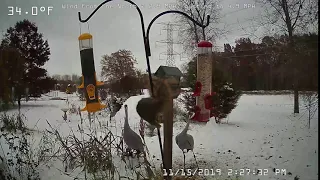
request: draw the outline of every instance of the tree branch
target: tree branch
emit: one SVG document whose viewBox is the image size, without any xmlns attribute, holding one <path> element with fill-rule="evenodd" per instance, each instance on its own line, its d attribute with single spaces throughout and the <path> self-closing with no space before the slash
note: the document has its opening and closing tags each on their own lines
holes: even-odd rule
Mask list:
<svg viewBox="0 0 320 180">
<path fill-rule="evenodd" d="M 302 2 L 301 3 L 301 0 L 300 1 L 300 3 L 297 14 L 296 15 L 294 23 L 292 25 L 293 30 L 295 26 L 295 24 L 296 24 L 298 19 L 299 19 L 300 12 L 302 8 L 302 3 L 304 3 L 305 0 Z"/>
</svg>

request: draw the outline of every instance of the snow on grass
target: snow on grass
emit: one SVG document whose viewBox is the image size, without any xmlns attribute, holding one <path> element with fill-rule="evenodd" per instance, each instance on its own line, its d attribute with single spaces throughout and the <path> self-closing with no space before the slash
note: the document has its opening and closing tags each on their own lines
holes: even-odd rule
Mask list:
<svg viewBox="0 0 320 180">
<path fill-rule="evenodd" d="M 241 177 L 244 179 L 258 179 L 262 180 L 267 179 L 284 179 L 293 180 L 295 176 L 299 176 L 302 180 L 312 180 L 317 179 L 318 175 L 318 112 L 311 121 L 311 129 L 307 128 L 307 120 L 306 109 L 301 106 L 301 113 L 296 115 L 292 115 L 293 107 L 293 103 L 292 95 L 242 95 L 237 106 L 228 117 L 223 124 L 217 124 L 212 120 L 205 124 L 191 123 L 188 133 L 194 137 L 195 143 L 195 153 L 199 164 L 199 168 L 218 169 L 222 170 L 222 177 L 227 177 L 229 173 L 233 170 L 231 177 L 237 176 L 234 171 L 242 169 L 250 169 L 251 171 L 259 169 L 268 169 L 267 175 L 263 176 L 254 175 Z M 38 128 L 41 132 L 49 128 L 46 119 L 52 125 L 57 128 L 62 135 L 66 136 L 70 133 L 71 129 L 80 137 L 80 133 L 77 130 L 80 119 L 78 114 L 68 114 L 68 118 L 70 122 L 63 121 L 61 108 L 69 107 L 73 104 L 82 108 L 84 107 L 84 102 L 78 100 L 76 96 L 58 92 L 58 95 L 52 92 L 35 101 L 23 102 L 21 111 L 28 119 L 27 123 L 30 128 Z M 98 127 L 98 122 L 115 126 L 112 130 L 115 135 L 121 136 L 124 119 L 124 110 L 123 106 L 110 123 L 106 112 L 96 113 L 96 122 L 90 125 Z M 135 108 L 138 101 L 142 98 L 148 96 L 148 92 L 145 90 L 143 95 L 130 97 L 124 104 L 128 104 L 129 118 L 129 123 L 132 129 L 139 134 L 138 130 L 140 118 L 136 112 Z M 158 136 L 150 137 L 145 136 L 146 144 L 150 152 L 149 161 L 159 169 L 161 163 Z M 55 168 L 42 172 L 42 179 L 71 179 L 57 169 L 63 169 L 61 162 L 56 161 Z M 183 156 L 181 151 L 174 142 L 172 153 L 174 168 L 182 168 L 183 160 Z M 185 125 L 185 122 L 175 122 L 173 132 L 174 136 L 181 132 Z M 195 161 L 191 152 L 187 153 L 186 168 L 190 168 L 194 167 Z M 275 169 L 280 169 L 287 171 L 285 176 L 277 175 L 272 171 Z M 69 106 L 66 101 L 58 100 L 48 100 L 53 97 L 60 97 L 68 100 Z M 182 102 L 177 100 L 178 106 L 183 106 Z M 206 179 L 213 179 L 213 176 L 206 176 Z M 85 121 L 85 126 L 89 127 L 89 122 Z M 10 110 L 9 113 L 15 113 L 17 110 Z M 81 116 L 86 117 L 87 113 L 83 112 Z M 162 127 L 159 132 L 163 133 Z"/>
</svg>

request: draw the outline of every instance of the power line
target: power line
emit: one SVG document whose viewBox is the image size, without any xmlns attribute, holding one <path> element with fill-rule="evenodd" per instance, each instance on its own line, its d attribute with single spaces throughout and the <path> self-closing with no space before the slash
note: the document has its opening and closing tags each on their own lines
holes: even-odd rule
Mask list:
<svg viewBox="0 0 320 180">
<path fill-rule="evenodd" d="M 225 16 L 238 12 L 245 10 L 251 9 L 249 8 L 241 8 L 243 9 L 239 9 L 231 12 L 226 13 L 219 18 L 227 17 Z"/>
<path fill-rule="evenodd" d="M 234 23 L 227 24 L 227 26 L 234 25 L 240 25 L 238 24 L 242 23 L 240 24 L 245 23 L 249 21 L 252 21 L 256 18 L 255 17 L 251 18 L 246 18 L 241 20 L 245 20 L 240 22 L 238 21 Z"/>
<path fill-rule="evenodd" d="M 173 28 L 174 26 L 179 27 L 185 24 L 174 23 L 170 22 L 171 23 L 166 23 L 162 22 L 163 23 L 156 23 L 161 25 L 165 25 L 168 26 L 166 25 L 170 24 Z"/>
</svg>

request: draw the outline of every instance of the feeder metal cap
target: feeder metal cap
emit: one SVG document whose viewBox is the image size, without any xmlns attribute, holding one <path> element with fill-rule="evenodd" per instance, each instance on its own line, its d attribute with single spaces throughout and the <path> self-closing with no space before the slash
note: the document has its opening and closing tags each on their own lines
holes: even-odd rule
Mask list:
<svg viewBox="0 0 320 180">
<path fill-rule="evenodd" d="M 92 39 L 92 35 L 88 33 L 85 33 L 81 34 L 78 38 L 78 40 L 83 40 Z"/>
<path fill-rule="evenodd" d="M 208 48 L 212 47 L 212 43 L 211 43 L 207 41 L 202 41 L 198 43 L 198 47 L 203 47 Z"/>
</svg>

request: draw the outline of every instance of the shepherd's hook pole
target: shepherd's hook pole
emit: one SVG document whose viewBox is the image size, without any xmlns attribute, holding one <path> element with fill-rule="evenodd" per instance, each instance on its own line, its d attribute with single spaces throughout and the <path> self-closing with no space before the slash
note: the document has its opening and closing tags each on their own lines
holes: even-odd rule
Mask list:
<svg viewBox="0 0 320 180">
<path fill-rule="evenodd" d="M 207 15 L 207 21 L 205 25 L 201 24 L 185 13 L 180 11 L 175 10 L 171 10 L 163 12 L 154 17 L 149 24 L 147 30 L 147 32 L 145 32 L 144 22 L 142 13 L 138 6 L 133 2 L 130 0 L 123 0 L 135 6 L 139 14 L 141 23 L 143 39 L 145 49 L 147 65 L 149 78 L 151 89 L 151 93 L 152 97 L 154 95 L 153 90 L 153 85 L 151 71 L 149 57 L 151 54 L 149 39 L 149 33 L 152 25 L 155 21 L 157 19 L 163 15 L 166 14 L 172 13 L 176 13 L 184 16 L 199 26 L 203 28 L 207 27 L 209 24 L 210 17 L 211 16 Z M 82 13 L 78 12 L 78 17 L 80 22 L 84 23 L 88 21 L 103 5 L 114 0 L 107 0 L 103 2 L 84 20 L 81 18 L 81 14 Z M 159 128 L 157 128 L 159 141 L 163 165 L 165 168 L 164 160 L 162 144 L 160 132 Z M 169 177 L 168 175 L 167 178 Z"/>
<path fill-rule="evenodd" d="M 172 146 L 173 126 L 173 113 L 171 110 L 170 113 L 168 117 L 164 121 L 164 153 L 163 168 L 166 172 L 170 172 L 171 169 L 172 171 Z M 207 27 L 209 24 L 210 15 L 207 15 L 207 21 L 205 25 L 201 24 L 195 20 L 185 13 L 180 11 L 173 10 L 169 10 L 161 13 L 154 17 L 149 24 L 147 30 L 145 42 L 147 42 L 146 54 L 150 55 L 151 57 L 151 53 L 149 43 L 149 33 L 152 25 L 155 21 L 157 19 L 162 16 L 166 14 L 172 13 L 176 13 L 184 16 L 199 26 L 203 28 Z M 150 63 L 146 63 L 148 64 L 150 84 L 151 85 L 152 95 L 153 93 L 153 86 L 149 64 Z M 169 174 L 167 174 L 166 177 L 167 180 L 171 180 L 172 176 Z M 158 136 L 160 136 L 160 131 L 158 128 Z M 172 107 L 173 105 L 173 101 L 171 101 L 170 103 Z M 149 59 L 146 60 L 149 61 Z"/>
<path fill-rule="evenodd" d="M 144 44 L 146 55 L 147 66 L 148 70 L 149 78 L 151 89 L 151 95 L 153 95 L 153 88 L 151 72 L 149 57 L 150 55 L 151 57 L 149 42 L 145 35 L 146 34 L 145 29 L 143 17 L 142 13 L 138 6 L 133 2 L 129 0 L 123 0 L 135 6 L 139 14 L 140 18 L 141 25 Z M 107 0 L 103 2 L 84 20 L 81 18 L 81 14 L 82 13 L 78 12 L 78 17 L 80 22 L 84 23 L 88 21 L 103 5 L 113 0 Z M 164 167 L 164 157 L 163 152 L 162 141 L 160 131 L 158 127 L 157 130 L 157 131 L 160 149 L 162 162 L 162 163 Z"/>
</svg>

